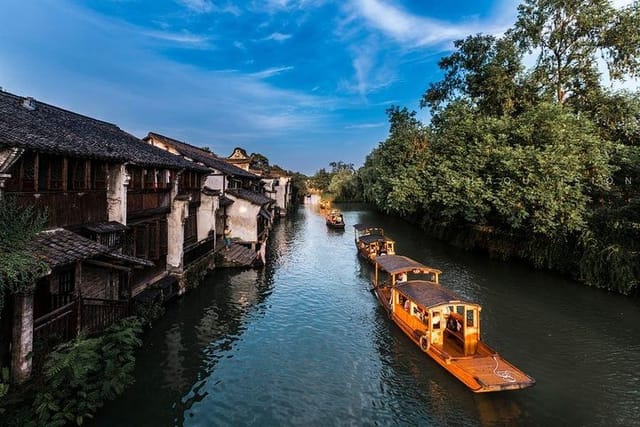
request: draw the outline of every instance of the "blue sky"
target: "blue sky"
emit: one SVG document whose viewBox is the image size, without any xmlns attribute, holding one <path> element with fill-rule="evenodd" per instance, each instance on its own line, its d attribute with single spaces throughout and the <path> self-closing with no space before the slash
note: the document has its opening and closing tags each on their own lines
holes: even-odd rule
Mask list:
<svg viewBox="0 0 640 427">
<path fill-rule="evenodd" d="M 266 155 L 272 163 L 310 175 L 333 160 L 361 165 L 367 155 L 388 133 L 385 109 L 394 104 L 418 110 L 418 101 L 430 82 L 440 80 L 437 60 L 451 52 L 452 41 L 477 32 L 499 34 L 514 23 L 517 3 L 511 0 L 430 1 L 424 0 L 266 0 L 262 1 L 192 0 L 3 0 L 0 17 L 0 86 L 9 92 L 37 99 L 113 123 L 139 137 L 153 131 L 200 146 L 209 146 L 217 155 L 228 156 L 236 145 Z M 419 117 L 427 119 L 426 111 L 420 111 Z"/>
</svg>

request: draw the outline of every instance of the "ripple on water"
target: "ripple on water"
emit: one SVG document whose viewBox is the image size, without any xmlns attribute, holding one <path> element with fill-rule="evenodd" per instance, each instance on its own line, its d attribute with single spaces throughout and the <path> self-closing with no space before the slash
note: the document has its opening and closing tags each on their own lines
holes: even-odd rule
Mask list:
<svg viewBox="0 0 640 427">
<path fill-rule="evenodd" d="M 301 209 L 295 218 L 284 220 L 274 229 L 269 242 L 270 263 L 263 269 L 239 271 L 216 270 L 204 284 L 167 309 L 167 314 L 149 333 L 136 367 L 136 384 L 119 399 L 108 404 L 98 416 L 97 425 L 192 425 L 196 426 L 277 425 L 494 425 L 637 425 L 640 383 L 640 309 L 627 300 L 573 286 L 568 281 L 518 265 L 497 262 L 475 254 L 466 253 L 431 240 L 411 225 L 360 207 L 350 210 L 346 205 L 343 210 L 349 230 L 342 233 L 328 233 L 322 217 L 313 209 Z M 506 358 L 536 378 L 537 386 L 528 390 L 477 396 L 424 354 L 391 322 L 367 288 L 372 268 L 357 258 L 350 226 L 358 222 L 379 224 L 398 242 L 398 251 L 444 270 L 441 283 L 482 304 L 482 337 Z"/>
</svg>

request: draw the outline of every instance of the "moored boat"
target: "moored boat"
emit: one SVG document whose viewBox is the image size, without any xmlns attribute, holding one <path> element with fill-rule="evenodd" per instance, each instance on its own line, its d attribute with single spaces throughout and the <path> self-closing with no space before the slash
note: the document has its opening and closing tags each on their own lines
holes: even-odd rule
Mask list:
<svg viewBox="0 0 640 427">
<path fill-rule="evenodd" d="M 326 225 L 331 228 L 336 229 L 345 229 L 345 224 L 344 219 L 342 213 L 334 209 L 329 212 L 326 216 Z"/>
<path fill-rule="evenodd" d="M 384 235 L 384 229 L 377 227 L 372 227 L 361 224 L 354 225 L 355 235 L 355 241 L 358 252 L 361 257 L 373 264 L 377 256 L 384 255 L 395 255 L 395 241 Z"/>
<path fill-rule="evenodd" d="M 505 360 L 500 355 L 480 339 L 480 305 L 463 299 L 452 291 L 438 284 L 441 271 L 426 266 L 407 257 L 395 255 L 389 255 L 375 258 L 375 270 L 372 289 L 390 317 L 413 342 L 424 352 L 468 387 L 475 392 L 488 392 L 526 388 L 535 384 L 535 380 Z"/>
</svg>

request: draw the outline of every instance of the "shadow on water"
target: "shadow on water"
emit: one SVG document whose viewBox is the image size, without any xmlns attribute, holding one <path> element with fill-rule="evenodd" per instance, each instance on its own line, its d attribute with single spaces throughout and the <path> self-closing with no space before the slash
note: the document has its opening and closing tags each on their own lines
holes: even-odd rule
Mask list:
<svg viewBox="0 0 640 427">
<path fill-rule="evenodd" d="M 269 242 L 267 266 L 259 270 L 216 270 L 205 283 L 168 307 L 166 315 L 147 333 L 136 366 L 136 384 L 98 413 L 96 425 L 178 425 L 439 425 L 488 426 L 515 425 L 637 425 L 636 415 L 640 410 L 640 376 L 636 369 L 640 362 L 640 312 L 637 301 L 580 286 L 568 280 L 518 264 L 490 260 L 486 256 L 462 251 L 424 236 L 415 226 L 356 205 L 341 205 L 347 226 L 345 231 L 329 230 L 319 209 L 307 206 L 274 227 Z M 358 258 L 354 245 L 352 225 L 359 222 L 380 225 L 397 243 L 397 251 L 442 270 L 441 284 L 482 305 L 482 338 L 510 361 L 538 380 L 531 390 L 476 395 L 426 356 L 391 322 L 368 289 L 373 267 Z"/>
</svg>

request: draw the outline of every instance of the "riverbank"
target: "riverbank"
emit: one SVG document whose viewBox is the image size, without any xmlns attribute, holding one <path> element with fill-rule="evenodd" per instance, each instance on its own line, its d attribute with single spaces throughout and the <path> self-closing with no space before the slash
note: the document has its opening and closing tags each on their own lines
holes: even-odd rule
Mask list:
<svg viewBox="0 0 640 427">
<path fill-rule="evenodd" d="M 640 278 L 640 260 L 637 253 L 625 249 L 618 245 L 606 245 L 594 237 L 588 240 L 573 236 L 563 240 L 554 241 L 542 236 L 532 236 L 526 237 L 512 233 L 503 232 L 493 227 L 476 225 L 450 226 L 407 218 L 406 220 L 419 226 L 429 235 L 465 250 L 486 253 L 489 257 L 505 261 L 515 259 L 526 263 L 536 268 L 560 273 L 585 285 L 603 289 L 629 296 L 638 296 L 638 278 Z"/>
</svg>

